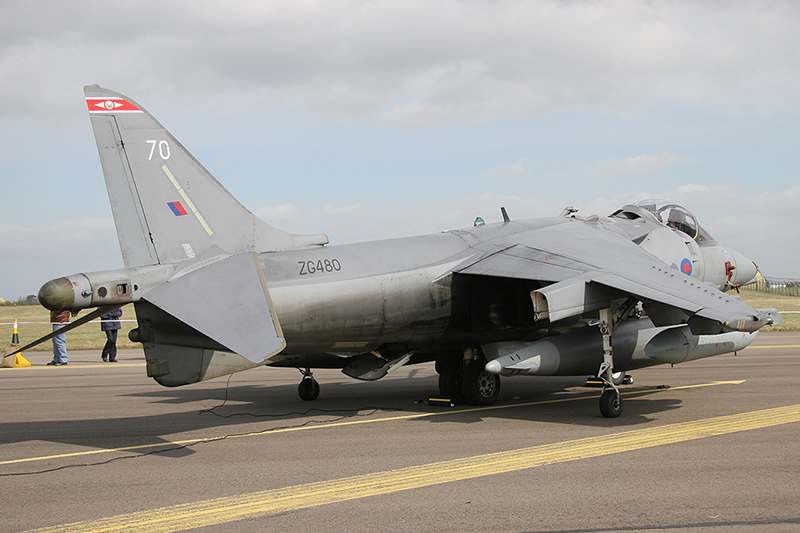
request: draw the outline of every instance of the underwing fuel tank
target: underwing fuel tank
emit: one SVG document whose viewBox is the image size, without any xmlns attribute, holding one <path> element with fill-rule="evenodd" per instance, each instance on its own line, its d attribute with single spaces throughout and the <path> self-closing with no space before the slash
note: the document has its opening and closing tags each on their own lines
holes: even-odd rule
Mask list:
<svg viewBox="0 0 800 533">
<path fill-rule="evenodd" d="M 750 333 L 734 332 L 711 335 L 694 335 L 687 325 L 655 327 L 648 318 L 627 321 L 614 330 L 612 337 L 614 353 L 615 371 L 626 371 L 664 363 L 674 364 L 737 351 L 746 347 L 755 339 L 757 332 Z M 490 360 L 485 367 L 488 372 L 505 376 L 524 375 L 534 375 L 545 376 L 594 374 L 603 360 L 603 348 L 602 337 L 598 327 L 588 327 L 577 331 L 531 343 L 517 342 L 502 342 L 482 346 L 485 354 Z"/>
</svg>

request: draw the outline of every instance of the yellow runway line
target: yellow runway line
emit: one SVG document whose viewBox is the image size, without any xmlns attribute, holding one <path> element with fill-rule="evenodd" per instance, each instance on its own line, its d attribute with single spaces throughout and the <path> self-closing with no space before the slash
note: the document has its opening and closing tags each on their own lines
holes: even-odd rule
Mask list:
<svg viewBox="0 0 800 533">
<path fill-rule="evenodd" d="M 791 423 L 800 422 L 800 404 L 642 429 L 469 457 L 344 478 L 273 489 L 143 511 L 100 519 L 38 529 L 37 532 L 85 532 L 97 533 L 123 530 L 140 533 L 163 533 L 210 526 L 240 520 L 446 483 L 565 462 L 597 457 Z"/>
</svg>

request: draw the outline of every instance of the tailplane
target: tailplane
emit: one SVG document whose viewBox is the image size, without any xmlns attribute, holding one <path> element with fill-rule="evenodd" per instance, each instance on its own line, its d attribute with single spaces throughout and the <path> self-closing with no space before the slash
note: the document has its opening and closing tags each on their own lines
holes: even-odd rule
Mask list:
<svg viewBox="0 0 800 533">
<path fill-rule="evenodd" d="M 206 254 L 279 251 L 325 245 L 329 241 L 326 235 L 297 235 L 285 232 L 271 226 L 255 216 L 240 203 L 151 115 L 134 101 L 118 93 L 93 85 L 84 88 L 88 108 L 98 148 L 125 267 L 172 263 L 201 258 Z"/>
</svg>

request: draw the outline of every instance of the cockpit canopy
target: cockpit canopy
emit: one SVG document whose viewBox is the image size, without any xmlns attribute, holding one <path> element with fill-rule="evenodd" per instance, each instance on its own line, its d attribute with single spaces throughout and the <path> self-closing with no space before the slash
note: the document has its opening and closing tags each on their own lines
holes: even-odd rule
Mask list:
<svg viewBox="0 0 800 533">
<path fill-rule="evenodd" d="M 639 218 L 653 220 L 663 225 L 682 232 L 698 242 L 715 242 L 710 235 L 699 223 L 693 214 L 681 204 L 667 199 L 659 198 L 641 200 L 629 205 L 624 206 L 612 214 L 611 217 L 624 218 L 632 220 Z"/>
</svg>

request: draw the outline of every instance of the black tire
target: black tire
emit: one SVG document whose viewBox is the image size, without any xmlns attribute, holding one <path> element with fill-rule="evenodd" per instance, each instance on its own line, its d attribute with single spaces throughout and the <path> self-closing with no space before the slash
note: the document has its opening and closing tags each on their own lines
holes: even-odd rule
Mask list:
<svg viewBox="0 0 800 533">
<path fill-rule="evenodd" d="M 320 387 L 317 381 L 310 377 L 304 377 L 298 387 L 298 393 L 301 399 L 305 401 L 314 401 L 319 395 L 320 391 Z"/>
<path fill-rule="evenodd" d="M 470 361 L 463 373 L 462 384 L 462 392 L 467 403 L 471 405 L 489 405 L 495 402 L 499 394 L 500 388 L 500 379 L 498 375 L 489 373 L 485 370 L 486 360 L 481 358 Z"/>
<path fill-rule="evenodd" d="M 448 398 L 455 403 L 464 403 L 464 398 L 461 389 L 461 385 L 463 377 L 463 365 L 461 360 L 449 360 L 440 365 L 439 386 L 439 392 L 443 397 Z"/>
<path fill-rule="evenodd" d="M 601 396 L 600 401 L 600 410 L 603 416 L 607 418 L 615 418 L 620 416 L 622 412 L 622 402 L 617 392 L 613 389 L 606 389 Z"/>
<path fill-rule="evenodd" d="M 623 384 L 625 376 L 625 372 L 615 372 L 611 374 L 613 375 L 611 380 L 613 384 L 618 386 Z"/>
</svg>

